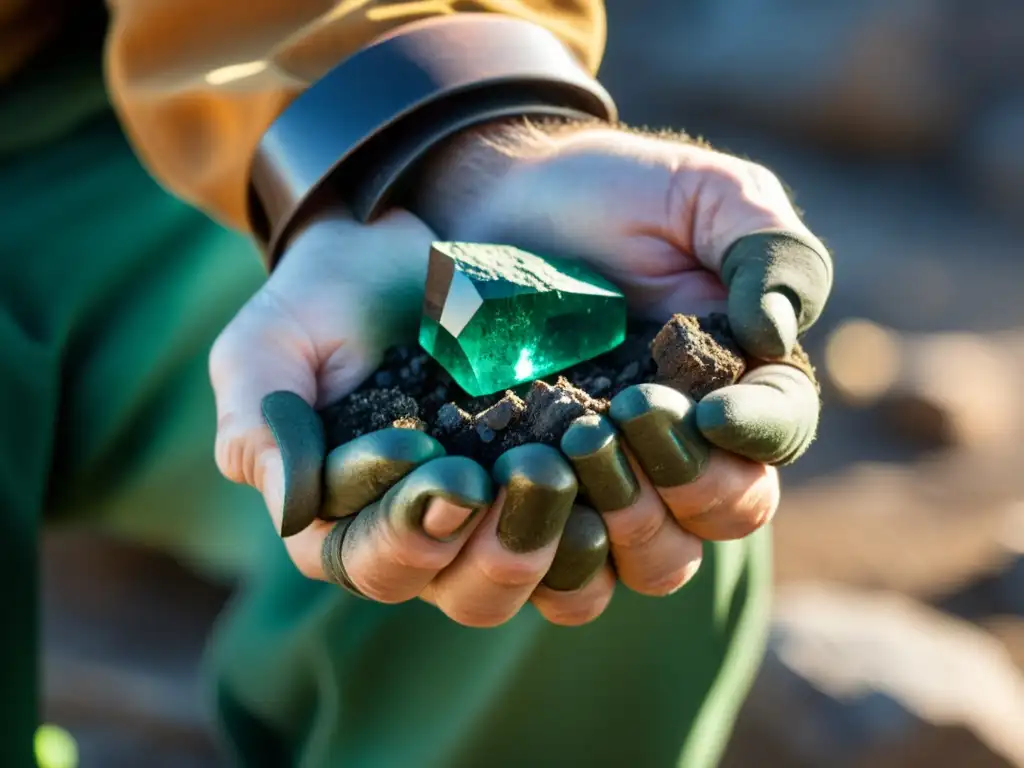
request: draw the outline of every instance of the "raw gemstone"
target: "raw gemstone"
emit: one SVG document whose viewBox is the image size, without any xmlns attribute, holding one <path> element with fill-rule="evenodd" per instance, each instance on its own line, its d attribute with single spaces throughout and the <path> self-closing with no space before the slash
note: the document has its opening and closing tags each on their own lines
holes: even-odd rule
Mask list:
<svg viewBox="0 0 1024 768">
<path fill-rule="evenodd" d="M 624 341 L 626 326 L 626 300 L 606 279 L 575 263 L 543 258 L 509 246 L 461 243 L 434 243 L 431 247 L 419 343 L 471 397 L 491 394 L 553 374 L 612 349 Z"/>
</svg>

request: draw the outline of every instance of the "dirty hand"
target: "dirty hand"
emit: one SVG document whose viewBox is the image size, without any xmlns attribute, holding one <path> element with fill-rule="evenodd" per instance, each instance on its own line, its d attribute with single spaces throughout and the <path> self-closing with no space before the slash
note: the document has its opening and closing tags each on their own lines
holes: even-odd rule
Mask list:
<svg viewBox="0 0 1024 768">
<path fill-rule="evenodd" d="M 210 368 L 218 412 L 216 463 L 226 478 L 259 488 L 297 569 L 309 578 L 331 581 L 379 602 L 396 603 L 419 597 L 432 602 L 455 621 L 470 626 L 491 626 L 508 620 L 532 597 L 563 624 L 581 623 L 600 613 L 610 598 L 614 578 L 607 566 L 608 537 L 598 513 L 574 506 L 578 485 L 569 463 L 553 448 L 532 444 L 507 452 L 489 473 L 468 458 L 445 455 L 441 445 L 421 431 L 391 428 L 364 435 L 326 454 L 318 410 L 351 392 L 376 368 L 386 347 L 415 339 L 430 245 L 438 236 L 410 213 L 397 209 L 370 226 L 359 224 L 340 211 L 324 213 L 294 239 L 271 277 L 224 330 L 211 351 Z"/>
<path fill-rule="evenodd" d="M 699 567 L 703 540 L 739 539 L 767 524 L 780 501 L 776 466 L 796 460 L 815 437 L 820 406 L 817 388 L 801 370 L 784 363 L 802 333 L 818 319 L 831 288 L 832 268 L 828 251 L 804 226 L 779 180 L 765 168 L 680 138 L 655 137 L 602 126 L 545 126 L 512 121 L 461 136 L 435 158 L 427 173 L 435 186 L 424 185 L 414 209 L 446 240 L 507 243 L 542 254 L 581 259 L 604 274 L 624 291 L 636 315 L 663 322 L 674 313 L 727 312 L 733 334 L 750 355 L 769 362 L 750 371 L 739 383 L 713 392 L 695 404 L 677 391 L 656 384 L 631 387 L 613 399 L 608 418 L 582 417 L 566 434 L 561 448 L 574 467 L 583 497 L 604 516 L 619 581 L 641 593 L 662 596 L 683 586 Z"/>
</svg>

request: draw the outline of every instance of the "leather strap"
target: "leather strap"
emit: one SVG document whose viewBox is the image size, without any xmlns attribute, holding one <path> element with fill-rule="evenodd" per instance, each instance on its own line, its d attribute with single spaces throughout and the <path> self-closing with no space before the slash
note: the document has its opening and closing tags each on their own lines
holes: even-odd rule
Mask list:
<svg viewBox="0 0 1024 768">
<path fill-rule="evenodd" d="M 555 35 L 533 23 L 494 14 L 460 14 L 407 25 L 342 62 L 295 100 L 268 129 L 257 148 L 250 171 L 249 206 L 250 224 L 272 270 L 300 217 L 326 191 L 344 201 L 361 221 L 369 221 L 384 209 L 418 160 L 439 142 L 465 128 L 501 117 L 542 115 L 615 121 L 617 111 L 610 97 Z"/>
</svg>

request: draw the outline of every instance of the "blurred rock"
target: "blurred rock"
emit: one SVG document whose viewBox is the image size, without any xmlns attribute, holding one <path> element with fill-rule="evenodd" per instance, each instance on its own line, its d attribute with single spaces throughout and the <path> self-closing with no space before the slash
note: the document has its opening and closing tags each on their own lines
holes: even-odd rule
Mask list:
<svg viewBox="0 0 1024 768">
<path fill-rule="evenodd" d="M 960 333 L 902 336 L 869 322 L 857 320 L 842 324 L 828 340 L 825 359 L 826 376 L 841 399 L 856 406 L 879 405 L 885 427 L 928 448 L 973 447 L 1006 442 L 1020 434 L 1020 419 L 1016 351 L 981 335 Z"/>
<path fill-rule="evenodd" d="M 867 320 L 854 319 L 842 322 L 829 337 L 825 352 L 825 371 L 828 381 L 842 400 L 850 405 L 868 405 L 876 402 L 892 388 L 900 373 L 901 364 L 899 339 L 893 332 Z"/>
<path fill-rule="evenodd" d="M 44 718 L 69 730 L 78 743 L 82 768 L 113 768 L 144 765 L 156 768 L 211 768 L 223 764 L 212 734 L 199 675 L 200 658 L 206 635 L 228 596 L 227 589 L 202 581 L 167 557 L 98 536 L 67 532 L 47 534 L 42 545 L 42 663 L 41 708 Z"/>
<path fill-rule="evenodd" d="M 785 490 L 779 512 L 773 523 L 776 579 L 780 585 L 820 579 L 868 588 L 886 588 L 927 600 L 942 600 L 990 574 L 1004 572 L 1016 557 L 1006 544 L 1006 531 L 1020 522 L 1020 499 L 1024 497 L 1024 448 L 1017 446 L 1015 450 L 947 454 L 913 466 L 865 464 Z"/>
<path fill-rule="evenodd" d="M 935 601 L 938 607 L 962 618 L 981 622 L 992 616 L 998 615 L 1024 617 L 1024 502 L 1019 502 L 1010 508 L 1006 524 L 997 532 L 995 543 L 1001 550 L 993 561 L 993 566 Z"/>
<path fill-rule="evenodd" d="M 988 618 L 980 623 L 983 628 L 1002 643 L 1013 661 L 1020 670 L 1024 671 L 1024 619 L 1010 616 L 996 616 Z"/>
<path fill-rule="evenodd" d="M 994 106 L 982 112 L 967 135 L 962 160 L 967 175 L 978 195 L 994 209 L 1013 215 L 1019 221 L 1019 215 L 1024 213 L 1024 90 L 1003 98 Z"/>
<path fill-rule="evenodd" d="M 861 768 L 927 766 L 934 768 L 1007 768 L 1024 766 L 1024 678 L 999 642 L 983 631 L 897 595 L 874 594 L 820 584 L 807 584 L 787 588 L 777 596 L 775 620 L 767 660 L 740 719 L 725 768 L 754 765 L 777 768 Z"/>
<path fill-rule="evenodd" d="M 668 0 L 635 0 L 629 3 L 609 4 L 610 44 L 603 75 L 617 97 L 624 98 L 627 110 L 651 111 L 665 104 L 674 104 L 679 116 L 691 115 L 695 110 L 718 114 L 788 133 L 850 147 L 904 151 L 916 154 L 946 146 L 958 131 L 967 105 L 963 88 L 951 87 L 956 73 L 944 55 L 951 7 L 949 0 L 867 0 L 855 3 L 810 3 L 797 0 L 725 0 L 679 3 Z M 669 78 L 636 78 L 636 71 L 671 73 Z"/>
</svg>

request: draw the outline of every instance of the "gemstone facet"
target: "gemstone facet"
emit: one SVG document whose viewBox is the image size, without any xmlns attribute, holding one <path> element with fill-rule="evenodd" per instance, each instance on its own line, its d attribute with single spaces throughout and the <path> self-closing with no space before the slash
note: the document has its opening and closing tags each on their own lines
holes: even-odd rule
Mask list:
<svg viewBox="0 0 1024 768">
<path fill-rule="evenodd" d="M 510 246 L 448 242 L 431 245 L 422 319 L 419 336 L 419 343 L 471 397 L 491 394 L 553 374 L 615 348 L 624 340 L 626 327 L 626 302 L 621 292 L 599 275 L 574 262 L 546 259 Z"/>
</svg>

